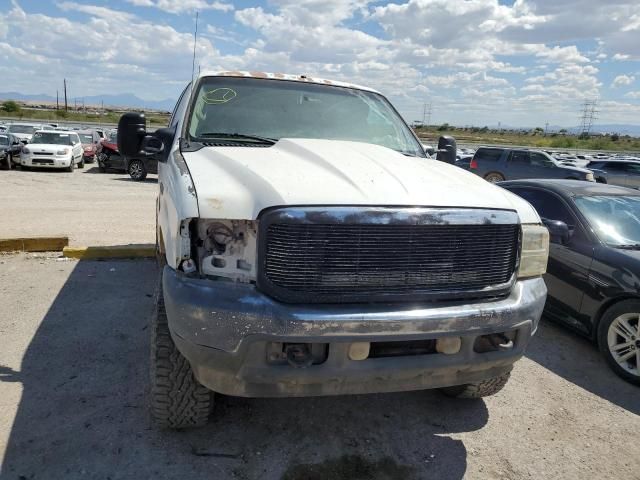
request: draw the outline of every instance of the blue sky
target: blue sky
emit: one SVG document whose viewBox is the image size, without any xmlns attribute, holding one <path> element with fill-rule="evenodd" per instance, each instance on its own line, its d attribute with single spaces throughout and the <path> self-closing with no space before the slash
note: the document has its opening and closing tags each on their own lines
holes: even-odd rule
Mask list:
<svg viewBox="0 0 640 480">
<path fill-rule="evenodd" d="M 599 98 L 599 123 L 640 123 L 640 3 L 636 0 L 520 0 L 507 2 L 494 0 L 397 0 L 393 2 L 361 0 L 119 0 L 106 2 L 98 0 L 20 1 L 0 0 L 0 73 L 3 79 L 2 91 L 53 94 L 66 76 L 75 96 L 130 92 L 148 100 L 176 98 L 191 75 L 192 34 L 196 10 L 200 13 L 197 63 L 204 69 L 255 70 L 307 74 L 368 85 L 378 89 L 393 101 L 408 121 L 421 120 L 424 102 L 431 104 L 431 122 L 464 125 L 552 125 L 575 126 L 583 100 Z"/>
</svg>

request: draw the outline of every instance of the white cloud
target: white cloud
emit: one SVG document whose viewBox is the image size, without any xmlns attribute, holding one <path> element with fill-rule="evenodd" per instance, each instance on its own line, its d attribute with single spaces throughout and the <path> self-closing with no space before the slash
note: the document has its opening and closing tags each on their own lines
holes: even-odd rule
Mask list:
<svg viewBox="0 0 640 480">
<path fill-rule="evenodd" d="M 589 59 L 582 55 L 581 55 L 576 46 L 561 47 L 557 46 L 548 49 L 546 48 L 536 53 L 536 56 L 555 63 L 582 63 L 589 62 Z"/>
<path fill-rule="evenodd" d="M 612 56 L 613 60 L 618 61 L 625 61 L 630 59 L 630 55 L 626 54 L 623 54 L 617 53 Z"/>
<path fill-rule="evenodd" d="M 206 10 L 231 11 L 234 9 L 233 5 L 224 2 L 216 1 L 209 2 L 205 0 L 125 0 L 129 3 L 136 6 L 149 7 L 154 7 L 172 14 L 177 14 L 186 12 L 190 12 Z"/>
<path fill-rule="evenodd" d="M 632 92 L 628 92 L 626 95 L 625 93 L 625 97 L 633 99 L 640 99 L 640 91 L 634 91 Z"/>
<path fill-rule="evenodd" d="M 622 74 L 624 75 L 620 75 L 616 76 L 612 83 L 613 88 L 614 87 L 618 87 L 631 85 L 635 80 L 635 77 L 626 75 Z"/>
</svg>

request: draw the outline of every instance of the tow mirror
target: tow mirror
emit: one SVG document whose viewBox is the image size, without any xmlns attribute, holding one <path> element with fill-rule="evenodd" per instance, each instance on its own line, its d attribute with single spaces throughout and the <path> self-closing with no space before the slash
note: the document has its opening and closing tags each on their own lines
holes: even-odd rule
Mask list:
<svg viewBox="0 0 640 480">
<path fill-rule="evenodd" d="M 121 154 L 128 157 L 134 157 L 140 154 L 143 139 L 146 135 L 146 120 L 143 113 L 133 112 L 129 112 L 122 115 L 118 123 L 118 149 Z"/>
<path fill-rule="evenodd" d="M 443 162 L 452 164 L 456 164 L 457 145 L 454 138 L 450 136 L 441 136 L 439 139 L 436 159 Z"/>
<path fill-rule="evenodd" d="M 568 226 L 565 222 L 557 220 L 552 220 L 544 218 L 543 217 L 542 222 L 547 228 L 549 232 L 550 238 L 550 242 L 555 243 L 564 244 L 568 242 L 570 238 L 571 234 L 570 230 Z"/>
</svg>

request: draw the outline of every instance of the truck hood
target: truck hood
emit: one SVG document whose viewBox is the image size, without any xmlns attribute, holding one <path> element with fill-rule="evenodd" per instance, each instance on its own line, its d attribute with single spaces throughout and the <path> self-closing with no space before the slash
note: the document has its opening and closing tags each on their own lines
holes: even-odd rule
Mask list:
<svg viewBox="0 0 640 480">
<path fill-rule="evenodd" d="M 461 207 L 517 210 L 522 223 L 539 223 L 539 216 L 527 202 L 501 188 L 455 166 L 429 159 L 409 157 L 388 148 L 371 144 L 347 141 L 304 139 L 281 139 L 275 145 L 268 147 L 237 146 L 231 147 L 206 147 L 196 151 L 183 153 L 196 190 L 200 217 L 214 219 L 256 219 L 263 209 L 274 206 L 301 205 L 358 205 Z"/>
<path fill-rule="evenodd" d="M 592 171 L 591 170 L 584 168 L 576 166 L 564 164 L 560 164 L 562 165 L 558 165 L 558 167 L 563 169 L 564 170 L 569 170 L 574 172 L 578 172 L 584 174 L 590 173 Z"/>
</svg>

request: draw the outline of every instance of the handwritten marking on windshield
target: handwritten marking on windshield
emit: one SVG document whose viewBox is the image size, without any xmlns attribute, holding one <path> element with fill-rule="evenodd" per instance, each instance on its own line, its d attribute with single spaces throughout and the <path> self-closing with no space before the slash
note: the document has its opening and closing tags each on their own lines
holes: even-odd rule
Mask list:
<svg viewBox="0 0 640 480">
<path fill-rule="evenodd" d="M 237 92 L 230 88 L 223 87 L 208 91 L 203 95 L 203 101 L 207 104 L 223 104 L 229 102 L 237 96 Z"/>
</svg>

